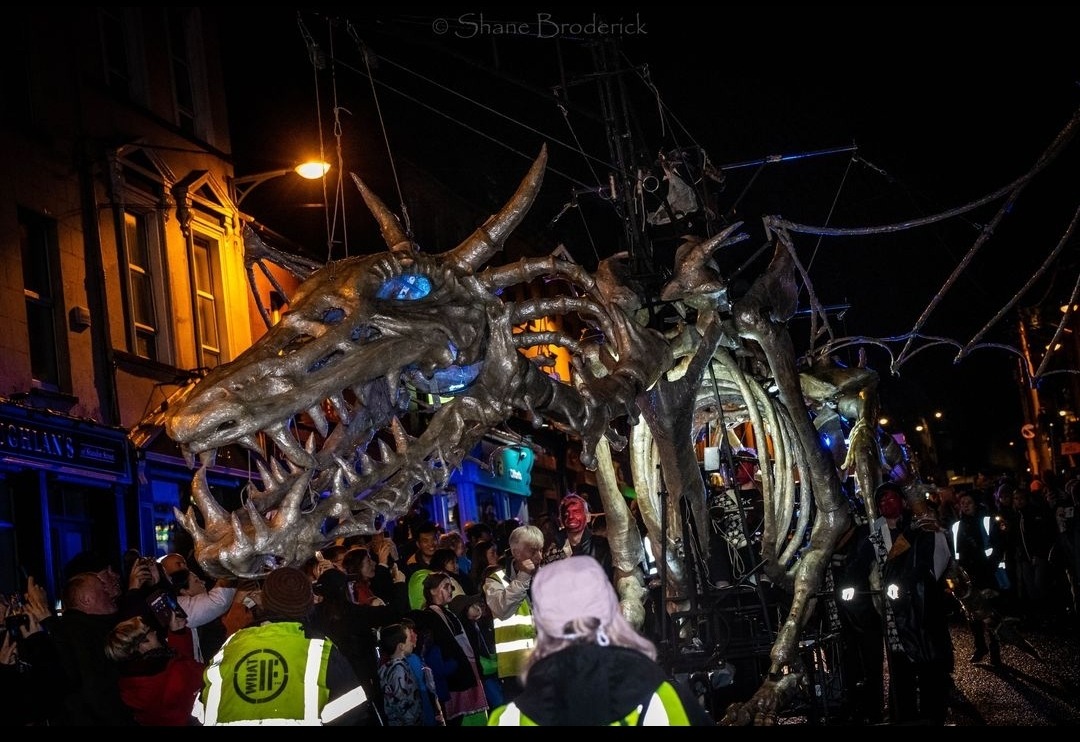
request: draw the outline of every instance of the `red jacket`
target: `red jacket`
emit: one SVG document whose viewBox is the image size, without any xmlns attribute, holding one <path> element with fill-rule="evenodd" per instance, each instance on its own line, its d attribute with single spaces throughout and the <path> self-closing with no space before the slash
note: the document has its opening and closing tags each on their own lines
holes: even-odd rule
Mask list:
<svg viewBox="0 0 1080 742">
<path fill-rule="evenodd" d="M 186 628 L 179 632 L 171 632 L 168 638 L 168 644 L 174 651 L 173 656 L 161 659 L 152 665 L 144 664 L 142 672 L 131 666 L 119 679 L 119 687 L 122 701 L 131 709 L 138 724 L 142 726 L 190 726 L 191 711 L 196 695 L 202 690 L 204 665 L 193 658 L 191 632 Z"/>
</svg>

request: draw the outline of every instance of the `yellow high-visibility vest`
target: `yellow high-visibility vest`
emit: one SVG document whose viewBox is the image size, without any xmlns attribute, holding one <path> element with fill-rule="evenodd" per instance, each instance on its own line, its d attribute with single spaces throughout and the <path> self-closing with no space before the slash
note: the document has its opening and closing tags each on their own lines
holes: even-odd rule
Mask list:
<svg viewBox="0 0 1080 742">
<path fill-rule="evenodd" d="M 506 619 L 493 618 L 498 674 L 499 678 L 514 677 L 520 674 L 529 653 L 535 645 L 536 632 L 528 598 L 524 598 L 515 613 Z M 500 569 L 492 575 L 505 587 L 507 583 L 505 570 Z"/>
</svg>

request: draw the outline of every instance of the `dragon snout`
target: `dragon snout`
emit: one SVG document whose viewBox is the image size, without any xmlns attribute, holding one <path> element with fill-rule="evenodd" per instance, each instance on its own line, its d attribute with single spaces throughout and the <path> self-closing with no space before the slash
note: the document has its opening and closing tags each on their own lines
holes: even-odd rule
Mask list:
<svg viewBox="0 0 1080 742">
<path fill-rule="evenodd" d="M 219 386 L 186 401 L 168 415 L 165 425 L 167 434 L 173 439 L 196 450 L 206 447 L 220 446 L 222 440 L 236 437 L 239 433 L 242 422 L 250 416 L 250 410 L 234 395 Z"/>
</svg>

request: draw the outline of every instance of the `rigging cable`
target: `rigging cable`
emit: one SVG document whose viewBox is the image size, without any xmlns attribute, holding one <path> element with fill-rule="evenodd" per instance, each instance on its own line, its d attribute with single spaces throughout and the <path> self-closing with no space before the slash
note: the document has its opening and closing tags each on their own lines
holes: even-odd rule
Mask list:
<svg viewBox="0 0 1080 742">
<path fill-rule="evenodd" d="M 404 198 L 395 161 L 389 140 L 387 129 L 371 68 L 371 58 L 373 54 L 359 37 L 353 25 L 349 22 L 347 28 L 348 32 L 362 55 L 365 67 L 365 72 L 370 84 L 375 107 L 388 156 L 397 194 L 405 232 L 410 240 L 414 239 L 411 221 Z"/>
<path fill-rule="evenodd" d="M 535 154 L 529 154 L 451 116 L 427 103 L 388 84 L 380 79 L 377 84 L 431 112 L 456 124 L 462 128 L 519 156 L 529 163 L 535 160 Z M 591 193 L 597 191 L 597 187 L 586 183 L 573 176 L 554 167 L 549 163 L 545 169 L 547 173 L 557 175 Z M 376 82 L 373 77 L 358 69 L 342 62 L 342 66 L 360 75 L 366 76 L 372 83 Z M 544 137 L 551 141 L 567 146 L 555 137 Z M 377 56 L 379 60 L 385 59 Z M 592 156 L 585 154 L 588 158 Z"/>
<path fill-rule="evenodd" d="M 563 120 L 566 124 L 567 128 L 574 140 L 576 151 L 582 154 L 586 164 L 595 181 L 597 188 L 602 187 L 600 176 L 596 171 L 589 157 L 585 156 L 584 149 L 573 125 L 569 120 L 567 108 L 560 100 L 556 105 L 562 116 Z"/>
<path fill-rule="evenodd" d="M 345 214 L 344 175 L 345 171 L 342 142 L 341 111 L 350 112 L 339 105 L 339 100 L 336 82 L 336 62 L 331 63 L 331 79 L 334 119 L 334 133 L 338 167 L 334 200 L 333 234 L 336 235 L 338 220 L 340 216 L 344 253 L 347 258 L 349 252 L 349 247 L 347 233 L 347 221 Z M 327 262 L 332 261 L 333 236 L 328 236 L 328 249 Z M 331 30 L 330 37 L 330 57 L 334 60 L 333 35 Z"/>
<path fill-rule="evenodd" d="M 811 312 L 810 322 L 809 343 L 808 354 L 813 355 L 816 340 L 824 333 L 827 334 L 830 340 L 834 338 L 834 334 L 828 320 L 828 312 L 820 311 Z M 837 189 L 825 220 L 825 226 L 828 226 L 836 210 L 839 199 L 857 157 L 857 149 L 849 160 Z M 824 239 L 823 235 L 818 235 L 817 240 L 810 258 L 805 267 L 808 274 L 811 269 Z M 797 297 L 808 287 L 804 285 L 799 288 Z M 820 320 L 821 327 L 817 326 Z"/>
<path fill-rule="evenodd" d="M 300 32 L 308 51 L 313 70 L 314 87 L 319 144 L 320 160 L 325 162 L 325 144 L 323 136 L 323 125 L 321 113 L 321 101 L 318 80 L 318 71 L 326 67 L 326 55 L 310 33 L 303 20 L 300 11 L 297 11 L 297 21 Z M 332 244 L 332 234 L 326 187 L 326 177 L 322 181 L 324 215 L 327 238 L 328 252 Z"/>
<path fill-rule="evenodd" d="M 498 110 L 473 99 L 454 89 L 447 86 L 381 55 L 376 55 L 380 62 L 384 62 L 437 88 L 453 96 L 461 99 L 485 112 L 507 121 L 525 130 L 538 135 L 547 141 L 557 144 L 583 156 L 587 159 L 609 168 L 614 168 L 613 165 L 602 159 L 589 154 L 582 149 L 579 142 L 575 147 L 556 137 L 548 135 L 532 126 L 518 120 Z M 458 123 L 455 119 L 451 119 Z"/>
</svg>

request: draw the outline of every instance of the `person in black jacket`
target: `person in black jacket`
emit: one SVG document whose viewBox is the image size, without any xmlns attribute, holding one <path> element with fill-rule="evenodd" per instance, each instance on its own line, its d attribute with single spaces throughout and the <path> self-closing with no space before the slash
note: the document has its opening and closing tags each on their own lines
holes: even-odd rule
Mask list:
<svg viewBox="0 0 1080 742">
<path fill-rule="evenodd" d="M 120 619 L 114 587 L 106 582 L 95 572 L 83 572 L 73 576 L 66 583 L 63 596 L 63 612 L 61 616 L 49 618 L 44 622 L 47 632 L 54 638 L 67 678 L 63 718 L 59 725 L 84 726 L 135 726 L 132 712 L 122 703 L 118 682 L 119 674 L 117 666 L 105 656 L 105 640 Z"/>
<path fill-rule="evenodd" d="M 559 535 L 559 547 L 566 556 L 577 555 L 587 555 L 597 560 L 601 564 L 610 581 L 613 575 L 613 567 L 610 546 L 606 538 L 593 533 L 590 527 L 591 514 L 587 501 L 579 495 L 570 492 L 561 501 L 559 507 L 560 521 L 562 529 Z"/>
<path fill-rule="evenodd" d="M 960 517 L 950 526 L 954 555 L 957 563 L 967 574 L 972 589 L 982 591 L 993 591 L 994 595 L 1006 585 L 999 583 L 998 575 L 1004 573 L 1005 536 L 996 517 L 978 502 L 974 492 L 964 492 L 958 498 Z M 979 662 L 989 655 L 991 664 L 999 668 L 1002 663 L 999 643 L 995 629 L 993 613 L 982 612 L 977 615 L 965 606 L 966 619 L 973 638 L 974 652 L 970 658 L 971 663 Z M 988 645 L 986 628 L 990 628 Z"/>
<path fill-rule="evenodd" d="M 348 659 L 358 677 L 372 699 L 377 711 L 382 712 L 381 686 L 377 674 L 379 659 L 377 649 L 377 631 L 382 628 L 398 622 L 410 610 L 404 573 L 394 567 L 394 579 L 392 583 L 392 599 L 388 605 L 359 605 L 351 602 L 348 575 L 337 569 L 326 570 L 313 585 L 313 592 L 322 598 L 314 607 L 310 621 L 311 625 L 329 636 Z M 376 720 L 370 719 L 374 726 Z"/>
<path fill-rule="evenodd" d="M 446 573 L 432 572 L 423 580 L 424 609 L 409 613 L 420 631 L 430 633 L 431 643 L 426 643 L 424 659 L 433 673 L 446 724 L 450 726 L 471 725 L 477 717 L 485 717 L 489 707 L 484 689 L 479 663 L 461 620 L 450 608 L 453 592 L 452 582 Z"/>
<path fill-rule="evenodd" d="M 948 620 L 944 576 L 953 558 L 949 543 L 934 515 L 918 497 L 908 495 L 900 484 L 886 481 L 875 492 L 878 517 L 872 522 L 846 572 L 846 588 L 854 590 L 854 596 L 872 589 L 877 595 L 885 640 L 889 689 L 889 715 L 891 724 L 927 723 L 944 725 L 949 685 L 954 659 Z"/>
<path fill-rule="evenodd" d="M 30 575 L 25 595 L 15 596 L 9 601 L 0 595 L 0 613 L 5 619 L 4 633 L 0 640 L 0 694 L 3 722 L 4 726 L 45 726 L 63 722 L 60 703 L 65 685 L 64 670 L 55 644 L 43 626 L 53 619 L 45 590 Z"/>
<path fill-rule="evenodd" d="M 622 614 L 618 596 L 598 562 L 582 554 L 541 566 L 532 585 L 537 641 L 521 675 L 525 689 L 509 703 L 494 710 L 488 719 L 488 726 L 624 726 L 715 726 L 714 722 L 695 697 L 666 674 L 656 660 L 656 646 L 635 630 Z"/>
</svg>

